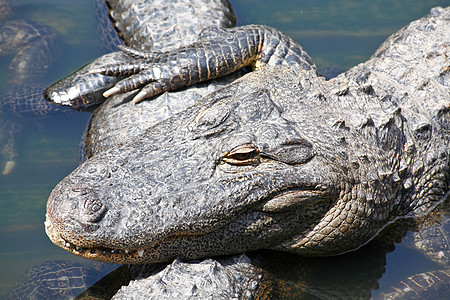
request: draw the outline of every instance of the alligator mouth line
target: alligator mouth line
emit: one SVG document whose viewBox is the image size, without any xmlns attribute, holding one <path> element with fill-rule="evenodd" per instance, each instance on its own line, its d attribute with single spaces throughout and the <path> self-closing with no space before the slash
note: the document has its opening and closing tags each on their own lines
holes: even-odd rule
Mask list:
<svg viewBox="0 0 450 300">
<path fill-rule="evenodd" d="M 63 238 L 60 233 L 58 233 L 54 225 L 48 219 L 46 215 L 46 221 L 44 222 L 46 234 L 54 244 L 67 251 L 76 255 L 89 259 L 110 263 L 126 264 L 143 263 L 148 261 L 151 254 L 157 253 L 160 247 L 161 241 L 156 243 L 149 247 L 140 249 L 123 249 L 104 247 L 95 247 L 89 248 L 77 246 Z M 179 237 L 198 236 L 203 234 L 182 234 L 175 236 Z M 152 258 L 152 262 L 161 262 L 156 259 Z M 174 236 L 171 236 L 165 239 L 173 238 Z"/>
</svg>

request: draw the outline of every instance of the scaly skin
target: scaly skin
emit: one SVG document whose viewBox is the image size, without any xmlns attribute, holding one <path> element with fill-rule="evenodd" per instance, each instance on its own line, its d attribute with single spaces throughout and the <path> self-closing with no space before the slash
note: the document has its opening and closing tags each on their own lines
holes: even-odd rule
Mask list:
<svg viewBox="0 0 450 300">
<path fill-rule="evenodd" d="M 308 55 L 289 38 L 269 27 L 252 25 L 238 28 L 226 29 L 211 27 L 204 29 L 196 45 L 205 45 L 206 50 L 190 47 L 186 47 L 166 53 L 157 54 L 155 58 L 158 63 L 149 65 L 145 57 L 141 63 L 138 59 L 136 65 L 127 65 L 131 72 L 135 72 L 134 67 L 155 66 L 132 77 L 126 83 L 118 82 L 122 87 L 133 86 L 142 79 L 146 81 L 159 76 L 159 80 L 154 81 L 144 88 L 150 90 L 152 95 L 175 89 L 186 84 L 191 87 L 174 93 L 165 93 L 149 101 L 144 101 L 136 105 L 125 100 L 129 95 L 119 95 L 107 102 L 95 111 L 88 130 L 86 142 L 88 155 L 92 156 L 106 149 L 123 144 L 142 133 L 149 127 L 192 105 L 202 97 L 228 84 L 242 74 L 241 70 L 218 80 L 208 80 L 217 76 L 231 73 L 244 65 L 252 64 L 265 65 L 275 65 L 281 63 L 301 64 L 305 69 L 315 69 Z M 180 60 L 187 63 L 189 67 L 180 69 L 176 63 Z M 228 40 L 227 45 L 219 45 L 221 40 Z M 113 65 L 110 74 L 117 74 L 116 69 Z M 192 85 L 199 82 L 205 82 L 202 84 Z M 167 81 L 163 78 L 174 78 Z M 276 43 L 278 47 L 271 47 Z M 168 60 L 167 64 L 161 63 Z M 113 89 L 120 88 L 116 85 Z"/>
<path fill-rule="evenodd" d="M 169 51 L 190 45 L 196 41 L 200 32 L 207 27 L 226 28 L 235 25 L 235 17 L 229 3 L 223 0 L 188 0 L 166 1 L 122 0 L 109 0 L 109 16 L 114 17 L 113 21 L 127 45 L 140 49 L 158 51 Z M 212 81 L 173 93 L 167 93 L 150 101 L 142 102 L 136 105 L 127 101 L 127 95 L 120 95 L 111 97 L 94 111 L 86 137 L 86 148 L 89 157 L 106 149 L 122 144 L 136 136 L 152 125 L 190 106 L 203 96 L 231 82 L 237 76 L 231 75 L 220 79 L 220 81 Z M 80 107 L 84 107 L 84 103 L 96 103 L 104 100 L 102 93 L 109 88 L 113 86 L 117 79 L 99 74 L 90 74 L 89 70 L 119 61 L 129 62 L 130 58 L 122 52 L 115 52 L 100 58 L 79 71 L 55 84 L 46 91 L 57 96 L 48 95 L 57 102 L 66 103 L 76 103 Z M 104 0 L 96 0 L 97 6 L 104 6 Z"/>
<path fill-rule="evenodd" d="M 15 285 L 6 296 L 6 300 L 21 299 L 73 299 L 100 279 L 104 275 L 90 267 L 88 267 L 76 262 L 64 261 L 50 261 L 34 267 L 24 273 L 19 279 Z"/>
<path fill-rule="evenodd" d="M 107 150 L 85 162 L 55 187 L 47 204 L 46 231 L 52 241 L 64 249 L 87 258 L 124 263 L 167 261 L 174 258 L 189 259 L 269 248 L 307 255 L 334 255 L 357 249 L 375 237 L 380 230 L 398 218 L 423 215 L 449 196 L 449 148 L 450 76 L 447 49 L 450 25 L 450 9 L 435 8 L 427 17 L 412 23 L 389 38 L 370 60 L 329 81 L 317 76 L 315 70 L 306 71 L 300 67 L 265 67 L 204 98 L 196 105 L 150 128 L 142 135 L 123 146 Z"/>
<path fill-rule="evenodd" d="M 128 45 L 136 49 L 159 51 L 172 51 L 181 47 L 185 47 L 195 42 L 200 32 L 207 27 L 214 26 L 220 28 L 226 28 L 235 26 L 235 17 L 228 1 L 222 0 L 185 0 L 169 1 L 155 0 L 151 1 L 133 0 L 118 0 L 109 2 L 111 11 L 110 15 L 116 16 L 115 22 L 120 21 L 118 25 L 119 33 L 126 40 Z M 202 97 L 226 85 L 237 78 L 236 73 L 218 80 L 214 80 L 172 93 L 166 93 L 150 101 L 144 101 L 138 104 L 128 102 L 126 94 L 111 97 L 94 111 L 91 119 L 86 137 L 86 151 L 89 157 L 107 149 L 122 144 L 140 134 L 147 128 L 159 122 L 192 105 Z M 127 30 L 126 34 L 119 29 Z M 130 2 L 137 3 L 129 6 Z"/>
<path fill-rule="evenodd" d="M 177 259 L 163 270 L 159 272 L 155 272 L 138 277 L 146 279 L 132 281 L 127 286 L 123 286 L 119 291 L 112 299 L 176 299 L 250 299 L 254 299 L 260 294 L 264 293 L 264 279 L 262 279 L 263 270 L 254 264 L 252 260 L 244 254 L 239 256 L 222 258 L 217 260 L 211 259 L 207 259 L 200 262 L 184 262 Z M 130 271 L 133 273 L 133 266 Z"/>
<path fill-rule="evenodd" d="M 432 271 L 413 275 L 400 282 L 373 299 L 377 300 L 412 299 L 444 299 L 448 297 L 450 285 L 450 270 L 439 270 L 437 271 Z"/>
</svg>

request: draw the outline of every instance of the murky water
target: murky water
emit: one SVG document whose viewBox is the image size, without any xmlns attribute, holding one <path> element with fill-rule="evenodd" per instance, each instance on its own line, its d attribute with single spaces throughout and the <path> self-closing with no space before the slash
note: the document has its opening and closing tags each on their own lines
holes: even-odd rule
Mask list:
<svg viewBox="0 0 450 300">
<path fill-rule="evenodd" d="M 60 180 L 77 166 L 80 143 L 90 117 L 89 113 L 73 113 L 38 119 L 12 118 L 22 128 L 14 135 L 17 153 L 15 168 L 7 175 L 0 177 L 0 298 L 2 298 L 24 270 L 46 261 L 60 259 L 80 261 L 89 264 L 90 262 L 72 255 L 53 245 L 45 235 L 43 226 L 46 200 L 52 189 Z M 319 1 L 299 0 L 279 1 L 257 0 L 232 0 L 233 5 L 240 25 L 253 23 L 270 25 L 287 33 L 303 46 L 319 67 L 330 66 L 346 69 L 368 59 L 386 37 L 411 21 L 425 15 L 434 5 L 449 6 L 450 1 L 401 0 L 396 1 L 380 0 L 333 0 Z M 56 63 L 50 67 L 43 82 L 50 83 L 68 74 L 93 59 L 104 53 L 96 31 L 92 0 L 10 0 L 13 5 L 12 19 L 30 19 L 48 24 L 59 32 L 64 42 L 62 52 Z M 396 250 L 388 254 L 384 274 L 378 282 L 381 289 L 400 279 L 417 272 L 430 270 L 437 267 L 421 255 L 405 248 L 401 244 L 396 246 Z M 7 81 L 9 63 L 12 56 L 0 57 L 0 87 L 3 94 L 9 87 Z M 3 171 L 5 161 L 1 161 L 0 167 Z"/>
</svg>

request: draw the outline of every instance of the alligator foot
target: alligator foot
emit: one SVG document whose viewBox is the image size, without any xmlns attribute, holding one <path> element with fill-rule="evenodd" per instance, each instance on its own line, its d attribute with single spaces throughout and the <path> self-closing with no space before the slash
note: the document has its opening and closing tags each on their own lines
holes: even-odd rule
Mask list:
<svg viewBox="0 0 450 300">
<path fill-rule="evenodd" d="M 256 68 L 266 65 L 297 65 L 306 70 L 316 69 L 313 62 L 303 49 L 290 38 L 278 31 L 267 26 L 257 25 L 250 25 L 229 29 L 221 29 L 214 27 L 205 28 L 200 34 L 197 42 L 190 46 L 167 52 L 143 52 L 127 47 L 119 47 L 126 55 L 130 56 L 131 61 L 125 64 L 121 63 L 108 65 L 92 69 L 88 73 L 120 77 L 126 76 L 111 88 L 105 91 L 102 95 L 106 98 L 116 94 L 139 90 L 133 99 L 134 104 L 167 91 L 171 91 L 229 74 L 245 66 L 252 66 Z"/>
</svg>

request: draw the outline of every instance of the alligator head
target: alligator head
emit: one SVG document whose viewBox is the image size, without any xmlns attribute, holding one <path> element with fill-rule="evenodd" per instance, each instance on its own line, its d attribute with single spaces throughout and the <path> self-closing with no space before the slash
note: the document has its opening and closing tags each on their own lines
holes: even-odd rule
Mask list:
<svg viewBox="0 0 450 300">
<path fill-rule="evenodd" d="M 337 197 L 332 170 L 324 164 L 316 146 L 290 121 L 284 118 L 282 110 L 271 98 L 269 90 L 260 89 L 243 95 L 237 86 L 229 92 L 215 94 L 207 106 L 197 106 L 151 129 L 138 141 L 124 148 L 97 155 L 81 166 L 55 188 L 48 203 L 47 225 L 56 235 L 49 234 L 59 245 L 88 257 L 115 256 L 124 261 L 166 260 L 176 257 L 191 258 L 220 253 L 232 253 L 260 248 L 262 243 L 276 244 L 296 232 L 306 230 L 322 217 Z"/>
<path fill-rule="evenodd" d="M 48 200 L 46 227 L 47 233 L 55 244 L 78 255 L 98 260 L 128 263 L 166 261 L 176 257 L 187 259 L 242 252 L 264 248 L 282 249 L 308 255 L 333 255 L 356 249 L 371 239 L 387 224 L 406 212 L 402 199 L 408 196 L 399 178 L 381 173 L 399 162 L 385 158 L 404 146 L 399 142 L 393 143 L 394 152 L 383 151 L 375 144 L 368 143 L 366 138 L 340 121 L 330 126 L 330 120 L 337 120 L 314 84 L 308 89 L 317 96 L 305 96 L 307 82 L 315 81 L 325 84 L 312 73 L 299 74 L 291 70 L 281 68 L 256 72 L 205 98 L 198 104 L 147 130 L 140 138 L 125 146 L 103 152 L 89 159 L 56 186 Z M 404 140 L 402 131 L 391 130 L 391 139 Z"/>
</svg>

